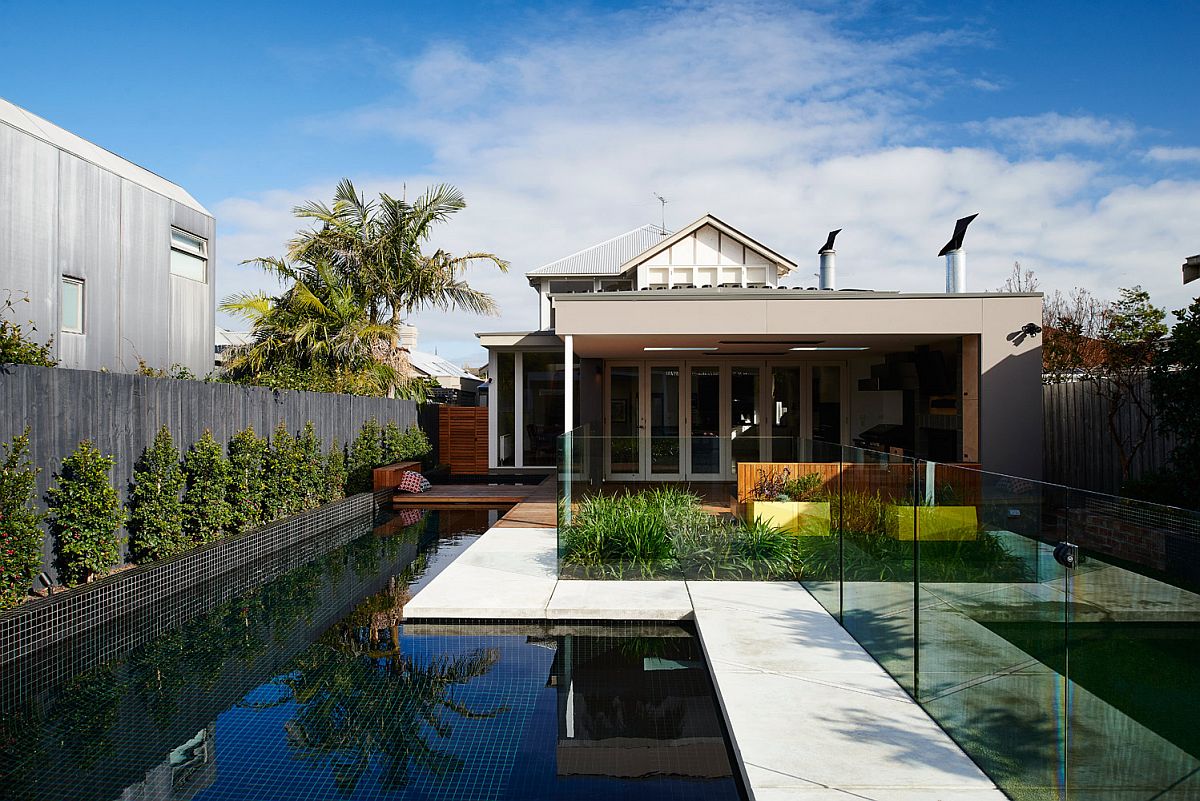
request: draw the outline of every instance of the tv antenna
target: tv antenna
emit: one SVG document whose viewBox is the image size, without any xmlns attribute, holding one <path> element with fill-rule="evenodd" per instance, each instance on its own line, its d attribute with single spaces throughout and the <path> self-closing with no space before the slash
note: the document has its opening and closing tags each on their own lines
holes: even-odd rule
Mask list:
<svg viewBox="0 0 1200 801">
<path fill-rule="evenodd" d="M 661 205 L 661 230 L 665 236 L 667 230 L 665 226 L 665 206 L 669 201 L 658 193 L 654 191 L 653 196 Z"/>
</svg>

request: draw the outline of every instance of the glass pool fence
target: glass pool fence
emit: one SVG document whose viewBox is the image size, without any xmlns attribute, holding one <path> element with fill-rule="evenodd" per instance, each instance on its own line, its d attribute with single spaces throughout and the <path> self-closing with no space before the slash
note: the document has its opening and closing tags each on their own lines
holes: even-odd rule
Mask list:
<svg viewBox="0 0 1200 801">
<path fill-rule="evenodd" d="M 781 438 L 602 438 L 582 428 L 563 435 L 558 442 L 559 572 L 562 579 L 663 580 L 799 581 L 1010 796 L 1016 799 L 1105 799 L 1200 798 L 1200 636 L 1200 513 L 982 471 L 973 465 L 938 463 L 822 442 Z"/>
</svg>

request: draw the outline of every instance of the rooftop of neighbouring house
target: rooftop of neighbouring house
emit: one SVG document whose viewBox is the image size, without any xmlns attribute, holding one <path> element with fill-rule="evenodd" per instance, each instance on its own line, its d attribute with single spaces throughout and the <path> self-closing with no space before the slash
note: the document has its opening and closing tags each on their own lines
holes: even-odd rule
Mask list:
<svg viewBox="0 0 1200 801">
<path fill-rule="evenodd" d="M 128 160 L 0 97 L 0 122 L 42 141 L 118 176 L 151 190 L 181 204 L 211 217 L 211 213 L 206 209 L 182 187 Z"/>
</svg>

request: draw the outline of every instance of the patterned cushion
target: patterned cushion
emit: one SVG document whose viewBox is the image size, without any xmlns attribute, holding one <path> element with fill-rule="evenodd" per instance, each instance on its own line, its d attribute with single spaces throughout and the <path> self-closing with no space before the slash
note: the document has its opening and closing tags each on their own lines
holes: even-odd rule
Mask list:
<svg viewBox="0 0 1200 801">
<path fill-rule="evenodd" d="M 397 488 L 401 491 L 413 493 L 418 493 L 426 491 L 430 488 L 429 482 L 419 473 L 411 471 L 406 471 L 402 473 L 400 481 Z"/>
</svg>

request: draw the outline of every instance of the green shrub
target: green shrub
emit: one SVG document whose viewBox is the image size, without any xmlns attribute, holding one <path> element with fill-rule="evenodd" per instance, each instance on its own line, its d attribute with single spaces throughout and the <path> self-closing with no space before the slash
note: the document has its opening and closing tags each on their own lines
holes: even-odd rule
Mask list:
<svg viewBox="0 0 1200 801">
<path fill-rule="evenodd" d="M 771 525 L 759 517 L 751 521 L 745 521 L 737 532 L 735 543 L 736 550 L 748 563 L 752 574 L 755 578 L 770 579 L 791 578 L 793 571 L 792 564 L 796 549 L 796 543 L 799 537 L 791 534 L 782 528 Z"/>
<path fill-rule="evenodd" d="M 118 496 L 109 479 L 115 460 L 102 454 L 89 440 L 83 440 L 75 452 L 63 460 L 56 486 L 50 488 L 47 494 L 50 528 L 56 539 L 64 582 L 71 586 L 89 581 L 98 574 L 108 571 L 118 560 L 120 549 L 118 530 L 124 520 Z"/>
<path fill-rule="evenodd" d="M 203 435 L 190 449 L 184 459 L 184 471 L 186 479 L 186 487 L 183 499 L 184 531 L 193 543 L 206 543 L 218 538 L 231 526 L 231 512 L 226 493 L 229 483 L 229 467 L 223 455 L 223 450 L 213 437 L 211 431 L 206 429 Z"/>
<path fill-rule="evenodd" d="M 325 491 L 324 482 L 323 442 L 316 434 L 313 422 L 308 421 L 295 441 L 293 462 L 299 494 L 298 511 L 315 508 L 321 505 Z"/>
<path fill-rule="evenodd" d="M 6 457 L 0 467 L 0 610 L 19 604 L 26 597 L 41 566 L 44 535 L 40 525 L 42 516 L 33 507 L 38 469 L 33 466 L 29 457 L 29 431 L 27 427 L 23 433 L 4 445 Z"/>
<path fill-rule="evenodd" d="M 230 478 L 226 496 L 230 506 L 230 531 L 242 533 L 263 523 L 263 501 L 267 478 L 264 474 L 268 445 L 266 439 L 258 436 L 251 426 L 233 435 L 228 446 L 228 457 Z"/>
<path fill-rule="evenodd" d="M 691 521 L 690 505 L 698 508 L 698 499 L 670 487 L 635 494 L 627 493 L 615 496 L 595 495 L 581 500 L 565 538 L 564 557 L 570 562 L 591 567 L 612 567 L 620 570 L 627 566 L 644 573 L 656 567 L 667 567 L 674 554 L 671 533 L 672 523 Z"/>
<path fill-rule="evenodd" d="M 432 446 L 423 430 L 414 424 L 403 430 L 393 421 L 389 421 L 382 432 L 382 454 L 380 465 L 391 464 L 412 460 L 420 460 L 432 453 Z"/>
<path fill-rule="evenodd" d="M 824 495 L 823 490 L 824 481 L 820 473 L 812 472 L 787 481 L 783 483 L 782 491 L 790 501 L 799 502 L 809 502 L 822 500 Z"/>
<path fill-rule="evenodd" d="M 272 436 L 270 446 L 266 454 L 264 472 L 266 484 L 263 495 L 263 522 L 270 522 L 292 514 L 299 509 L 300 488 L 295 469 L 296 442 L 285 424 L 282 420 L 276 427 Z"/>
<path fill-rule="evenodd" d="M 23 326 L 8 318 L 15 315 L 15 307 L 10 293 L 0 305 L 0 364 L 23 364 L 48 367 L 57 366 L 57 361 L 51 358 L 53 337 L 49 338 L 45 344 L 37 343 L 30 334 L 37 331 L 32 322 L 29 323 L 30 333 L 26 333 Z M 28 303 L 30 299 L 26 295 L 17 301 Z"/>
<path fill-rule="evenodd" d="M 347 478 L 345 455 L 341 444 L 335 439 L 325 458 L 323 467 L 322 502 L 328 503 L 345 497 Z"/>
<path fill-rule="evenodd" d="M 835 530 L 840 526 L 842 531 L 849 533 L 870 534 L 883 534 L 886 530 L 887 521 L 886 506 L 880 494 L 851 491 L 844 491 L 831 495 L 831 520 Z"/>
<path fill-rule="evenodd" d="M 184 474 L 179 459 L 179 454 L 168 428 L 164 425 L 158 431 L 151 445 L 145 449 L 135 468 L 132 491 L 129 500 L 130 558 L 136 562 L 151 561 L 167 557 L 187 548 L 188 542 L 183 533 L 183 511 L 181 496 L 184 486 Z"/>
<path fill-rule="evenodd" d="M 365 422 L 350 448 L 348 463 L 348 494 L 370 491 L 373 487 L 372 472 L 374 468 L 384 464 L 381 437 L 381 430 L 377 420 L 373 417 Z"/>
</svg>

